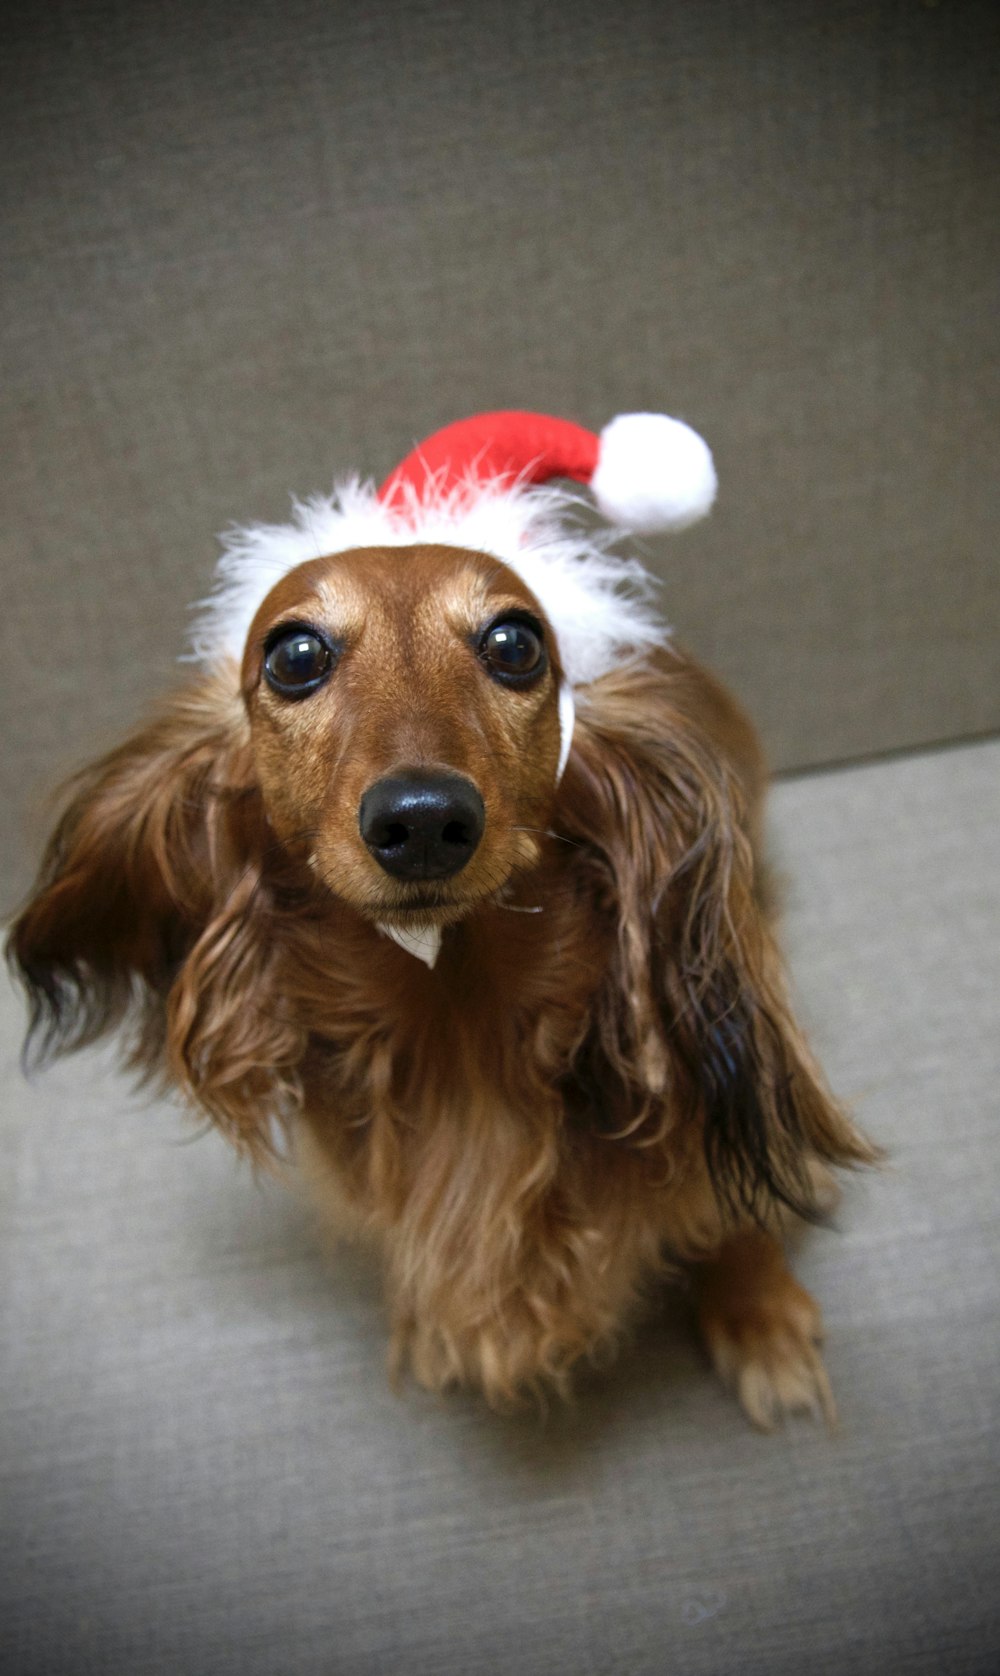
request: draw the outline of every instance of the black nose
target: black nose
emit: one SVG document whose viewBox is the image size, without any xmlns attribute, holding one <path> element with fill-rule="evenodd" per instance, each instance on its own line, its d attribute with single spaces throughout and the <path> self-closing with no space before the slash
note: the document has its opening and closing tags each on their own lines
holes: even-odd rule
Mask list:
<svg viewBox="0 0 1000 1676">
<path fill-rule="evenodd" d="M 484 831 L 485 811 L 481 796 L 472 782 L 455 773 L 415 769 L 384 777 L 367 789 L 360 800 L 359 823 L 362 839 L 384 871 L 400 879 L 444 879 L 462 870 L 473 854 Z"/>
</svg>

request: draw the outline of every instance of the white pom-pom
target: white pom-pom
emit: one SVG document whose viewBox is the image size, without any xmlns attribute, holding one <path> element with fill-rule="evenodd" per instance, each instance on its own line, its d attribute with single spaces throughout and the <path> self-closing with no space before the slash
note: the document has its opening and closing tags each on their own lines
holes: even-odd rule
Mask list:
<svg viewBox="0 0 1000 1676">
<path fill-rule="evenodd" d="M 716 497 L 717 479 L 711 452 L 702 437 L 684 422 L 661 414 L 639 413 L 616 416 L 601 432 L 598 464 L 590 484 L 599 509 L 610 522 L 637 533 L 682 529 L 707 515 Z"/>
</svg>

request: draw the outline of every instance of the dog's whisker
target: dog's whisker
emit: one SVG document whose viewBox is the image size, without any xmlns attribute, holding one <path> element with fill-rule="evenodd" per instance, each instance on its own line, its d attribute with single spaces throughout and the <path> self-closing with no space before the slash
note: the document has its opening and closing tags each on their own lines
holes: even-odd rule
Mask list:
<svg viewBox="0 0 1000 1676">
<path fill-rule="evenodd" d="M 565 835 L 550 828 L 541 828 L 518 824 L 507 827 L 511 831 L 519 831 L 547 837 L 575 848 L 584 847 L 576 840 L 571 839 Z"/>
</svg>

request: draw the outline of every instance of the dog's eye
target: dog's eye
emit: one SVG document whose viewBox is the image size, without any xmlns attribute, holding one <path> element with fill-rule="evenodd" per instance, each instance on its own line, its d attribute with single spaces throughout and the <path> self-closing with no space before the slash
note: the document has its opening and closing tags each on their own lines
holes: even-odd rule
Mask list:
<svg viewBox="0 0 1000 1676">
<path fill-rule="evenodd" d="M 306 626 L 290 626 L 284 625 L 272 633 L 265 646 L 264 675 L 270 687 L 281 696 L 292 699 L 306 697 L 323 683 L 333 666 L 334 654 L 332 646 L 314 630 Z"/>
<path fill-rule="evenodd" d="M 541 674 L 547 664 L 541 625 L 527 618 L 513 617 L 494 622 L 484 633 L 479 644 L 479 654 L 491 674 L 503 682 L 516 685 L 529 682 Z"/>
</svg>

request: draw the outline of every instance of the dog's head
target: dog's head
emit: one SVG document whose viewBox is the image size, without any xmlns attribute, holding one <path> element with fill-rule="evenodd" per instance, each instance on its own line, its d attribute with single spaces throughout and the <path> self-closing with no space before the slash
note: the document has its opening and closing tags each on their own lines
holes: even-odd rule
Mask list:
<svg viewBox="0 0 1000 1676">
<path fill-rule="evenodd" d="M 535 596 L 507 566 L 481 553 L 441 546 L 415 545 L 408 548 L 354 550 L 298 565 L 272 589 L 256 613 L 247 640 L 241 676 L 257 779 L 271 828 L 289 850 L 305 858 L 322 885 L 358 911 L 381 925 L 450 924 L 504 888 L 515 873 L 535 863 L 553 799 L 560 755 L 559 691 L 562 678 L 556 639 Z"/>
</svg>

